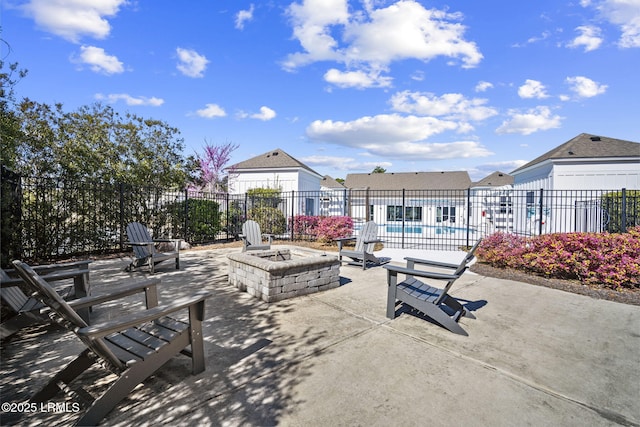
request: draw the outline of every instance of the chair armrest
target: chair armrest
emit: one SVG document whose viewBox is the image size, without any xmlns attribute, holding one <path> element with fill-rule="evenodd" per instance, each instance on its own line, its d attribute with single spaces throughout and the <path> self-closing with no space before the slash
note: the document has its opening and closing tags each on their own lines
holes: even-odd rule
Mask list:
<svg viewBox="0 0 640 427">
<path fill-rule="evenodd" d="M 172 313 L 202 302 L 207 298 L 211 296 L 211 292 L 201 291 L 189 297 L 179 298 L 168 304 L 156 307 L 129 315 L 121 317 L 115 320 L 101 323 L 78 329 L 77 335 L 92 338 L 98 338 L 136 326 L 149 321 L 155 320 Z"/>
<path fill-rule="evenodd" d="M 89 268 L 88 265 L 93 261 L 89 260 L 83 260 L 77 261 L 63 263 L 33 266 L 32 269 L 36 272 L 41 276 L 49 273 L 74 269 L 79 270 L 77 269 L 85 270 Z M 19 273 L 14 269 L 4 269 L 5 273 L 10 276 L 15 276 Z M 20 279 L 18 283 L 22 282 L 22 279 Z"/>
<path fill-rule="evenodd" d="M 154 243 L 153 241 L 145 242 L 130 242 L 126 241 L 128 242 L 123 242 L 127 245 L 132 246 L 150 246 L 154 245 Z"/>
<path fill-rule="evenodd" d="M 434 279 L 443 280 L 454 280 L 460 277 L 462 274 L 447 274 L 432 272 L 410 269 L 405 267 L 401 267 L 392 265 L 385 265 L 384 268 L 387 269 L 389 274 L 395 276 L 399 273 L 404 274 L 408 276 L 415 276 Z"/>
<path fill-rule="evenodd" d="M 47 274 L 41 276 L 45 281 L 50 282 L 58 281 L 77 277 L 85 274 L 89 274 L 89 269 L 77 269 L 75 270 L 63 270 L 58 272 L 54 272 Z M 0 281 L 0 287 L 11 287 L 24 282 L 22 278 L 13 278 L 5 280 Z"/>
<path fill-rule="evenodd" d="M 379 239 L 376 239 L 372 240 L 363 240 L 363 243 L 367 244 L 374 243 L 383 243 L 383 240 Z"/>
<path fill-rule="evenodd" d="M 144 291 L 147 293 L 147 303 L 151 307 L 157 306 L 157 286 L 160 282 L 160 279 L 147 279 L 127 285 L 120 286 L 113 288 L 107 293 L 98 294 L 80 298 L 73 300 L 67 302 L 74 310 L 89 307 L 106 302 L 115 300 Z"/>
<path fill-rule="evenodd" d="M 444 268 L 457 269 L 459 266 L 459 264 L 455 264 L 435 261 L 417 258 L 409 257 L 405 257 L 404 259 L 409 262 L 412 262 L 416 264 L 426 265 Z"/>
<path fill-rule="evenodd" d="M 355 236 L 350 237 L 340 238 L 334 239 L 334 241 L 339 242 L 350 241 L 355 240 L 358 238 Z"/>
</svg>

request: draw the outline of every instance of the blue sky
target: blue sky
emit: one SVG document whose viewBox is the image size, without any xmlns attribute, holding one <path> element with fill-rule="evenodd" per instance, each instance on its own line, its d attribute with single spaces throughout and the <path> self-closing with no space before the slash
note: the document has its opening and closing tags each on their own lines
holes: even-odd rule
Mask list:
<svg viewBox="0 0 640 427">
<path fill-rule="evenodd" d="M 30 73 L 17 87 L 17 95 L 48 103 L 62 102 L 67 111 L 100 100 L 119 110 L 165 121 L 180 129 L 188 154 L 200 153 L 204 144 L 238 143 L 232 162 L 238 162 L 278 147 L 321 173 L 343 178 L 348 173 L 369 172 L 378 164 L 390 172 L 467 170 L 475 181 L 497 170 L 507 172 L 583 132 L 640 142 L 640 0 L 437 1 L 309 0 L 256 2 L 233 0 L 202 1 L 148 0 L 4 0 L 1 15 L 2 57 L 8 63 L 17 62 Z"/>
</svg>

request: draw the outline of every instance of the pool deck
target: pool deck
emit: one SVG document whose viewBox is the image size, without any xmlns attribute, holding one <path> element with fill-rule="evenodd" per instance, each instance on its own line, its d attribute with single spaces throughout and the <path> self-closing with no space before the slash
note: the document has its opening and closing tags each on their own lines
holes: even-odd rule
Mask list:
<svg viewBox="0 0 640 427">
<path fill-rule="evenodd" d="M 227 284 L 227 253 L 240 251 L 236 249 L 192 250 L 181 253 L 181 269 L 177 272 L 170 261 L 159 265 L 155 276 L 161 279 L 160 301 L 206 289 L 214 295 L 206 303 L 204 330 L 206 371 L 192 376 L 189 358 L 176 356 L 123 400 L 101 423 L 110 426 L 424 426 L 593 426 L 640 425 L 640 307 L 601 300 L 518 282 L 489 278 L 468 272 L 454 284 L 451 294 L 466 303 L 477 319 L 463 318 L 460 323 L 470 336 L 458 336 L 427 320 L 405 312 L 393 320 L 386 318 L 386 270 L 378 266 L 364 271 L 356 266 L 341 266 L 341 287 L 268 305 Z M 22 403 L 49 378 L 84 348 L 74 335 L 51 325 L 27 328 L 2 343 L 0 370 L 2 403 Z M 92 293 L 107 290 L 118 280 L 147 277 L 143 269 L 130 274 L 122 271 L 129 259 L 95 261 L 91 265 Z M 1 425 L 71 425 L 78 416 L 72 409 L 66 412 L 40 410 L 30 413 L 1 413 Z M 132 296 L 123 304 L 96 307 L 91 315 L 94 322 L 108 320 L 143 303 L 141 297 Z M 75 382 L 94 392 L 116 377 L 97 367 Z M 424 256 L 430 253 L 386 250 L 379 252 L 397 262 L 407 255 Z M 464 253 L 439 253 L 440 259 L 456 262 Z M 53 401 L 64 402 L 64 395 Z"/>
</svg>

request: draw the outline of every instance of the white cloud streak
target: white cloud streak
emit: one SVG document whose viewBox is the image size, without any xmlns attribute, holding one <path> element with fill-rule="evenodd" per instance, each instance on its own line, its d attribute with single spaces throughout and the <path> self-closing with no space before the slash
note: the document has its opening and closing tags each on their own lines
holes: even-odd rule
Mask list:
<svg viewBox="0 0 640 427">
<path fill-rule="evenodd" d="M 227 115 L 224 109 L 216 104 L 210 103 L 206 104 L 205 108 L 196 111 L 197 116 L 210 119 L 218 117 L 224 117 Z"/>
<path fill-rule="evenodd" d="M 395 159 L 431 160 L 435 159 L 466 158 L 488 156 L 492 153 L 475 141 L 459 141 L 443 143 L 432 143 L 423 141 L 429 137 L 446 131 L 458 129 L 459 125 L 452 121 L 441 120 L 432 117 L 402 116 L 394 114 L 364 117 L 348 122 L 327 120 L 323 121 L 318 120 L 313 122 L 307 127 L 306 134 L 310 139 L 332 143 L 337 145 L 366 150 L 370 154 Z"/>
<path fill-rule="evenodd" d="M 106 18 L 115 16 L 122 5 L 126 4 L 126 0 L 31 0 L 20 6 L 28 16 L 32 17 L 37 25 L 44 30 L 77 44 L 83 35 L 98 39 L 104 39 L 110 34 L 111 26 Z"/>
<path fill-rule="evenodd" d="M 509 119 L 504 121 L 501 126 L 496 129 L 496 133 L 501 134 L 515 134 L 528 135 L 538 131 L 547 130 L 560 127 L 563 118 L 557 115 L 553 115 L 550 108 L 545 106 L 539 106 L 524 112 L 514 109 L 508 111 Z"/>
<path fill-rule="evenodd" d="M 72 62 L 88 65 L 92 71 L 108 75 L 117 74 L 124 72 L 124 67 L 122 62 L 115 56 L 107 54 L 104 49 L 93 46 L 81 46 L 79 55 L 76 57 L 72 57 Z"/>
<path fill-rule="evenodd" d="M 548 97 L 545 86 L 540 82 L 535 80 L 527 79 L 524 85 L 520 86 L 518 90 L 518 95 L 522 98 L 531 98 L 542 99 Z"/>
<path fill-rule="evenodd" d="M 313 167 L 321 166 L 338 170 L 351 172 L 360 170 L 365 171 L 372 171 L 376 166 L 380 166 L 384 168 L 390 168 L 394 163 L 386 161 L 372 162 L 363 162 L 351 157 L 325 156 L 313 155 L 311 156 L 301 157 L 300 160 L 306 164 Z"/>
<path fill-rule="evenodd" d="M 601 31 L 598 27 L 592 26 L 579 26 L 575 30 L 581 33 L 573 40 L 566 46 L 573 48 L 577 48 L 584 47 L 584 51 L 587 52 L 595 50 L 599 48 L 603 41 L 603 39 L 601 36 Z"/>
<path fill-rule="evenodd" d="M 190 49 L 186 49 L 178 47 L 176 51 L 179 61 L 177 65 L 177 69 L 186 76 L 194 78 L 200 78 L 204 77 L 204 72 L 209 62 L 205 56 L 198 53 L 194 50 Z"/>
<path fill-rule="evenodd" d="M 574 77 L 566 77 L 566 83 L 570 86 L 570 90 L 575 93 L 577 97 L 582 98 L 590 98 L 605 93 L 608 86 L 603 84 L 600 84 L 586 77 L 582 76 L 576 76 Z"/>
<path fill-rule="evenodd" d="M 450 120 L 475 121 L 481 121 L 498 114 L 497 110 L 491 107 L 486 107 L 487 100 L 479 98 L 467 99 L 464 95 L 457 93 L 450 93 L 439 96 L 429 93 L 403 91 L 393 95 L 390 101 L 395 111 L 420 115 L 429 116 L 443 117 Z"/>
<path fill-rule="evenodd" d="M 245 22 L 249 22 L 253 20 L 254 4 L 251 4 L 249 9 L 247 10 L 243 10 L 239 11 L 236 15 L 235 26 L 236 29 L 243 30 L 244 28 Z"/>
<path fill-rule="evenodd" d="M 600 15 L 610 23 L 619 27 L 621 34 L 617 44 L 623 48 L 636 48 L 640 47 L 640 0 L 599 0 L 597 1 L 584 2 L 580 4 L 584 7 L 593 7 L 599 11 Z"/>
<path fill-rule="evenodd" d="M 424 8 L 418 1 L 402 0 L 383 8 L 375 8 L 375 2 L 365 2 L 365 9 L 350 11 L 347 0 L 303 0 L 289 5 L 288 12 L 293 29 L 293 34 L 302 47 L 302 51 L 290 54 L 283 63 L 283 68 L 290 71 L 317 61 L 332 61 L 344 64 L 349 71 L 330 70 L 325 76 L 326 80 L 341 87 L 386 87 L 391 80 L 372 78 L 387 70 L 391 62 L 409 59 L 428 61 L 440 57 L 456 60 L 465 68 L 475 67 L 483 58 L 475 43 L 465 40 L 464 35 L 466 27 L 460 24 L 462 14 Z"/>
<path fill-rule="evenodd" d="M 141 96 L 137 97 L 134 97 L 128 94 L 112 94 L 104 95 L 99 93 L 95 95 L 95 98 L 99 100 L 103 100 L 109 103 L 115 103 L 119 101 L 124 101 L 127 105 L 132 106 L 160 106 L 164 104 L 164 100 L 160 98 L 154 97 L 145 97 Z"/>
</svg>

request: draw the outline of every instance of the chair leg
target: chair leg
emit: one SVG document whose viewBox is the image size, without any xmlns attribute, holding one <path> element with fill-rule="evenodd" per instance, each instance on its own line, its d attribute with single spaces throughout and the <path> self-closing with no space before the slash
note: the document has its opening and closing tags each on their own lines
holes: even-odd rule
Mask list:
<svg viewBox="0 0 640 427">
<path fill-rule="evenodd" d="M 61 381 L 68 384 L 93 365 L 94 361 L 89 349 L 86 349 L 75 359 L 61 371 L 57 374 L 41 389 L 29 400 L 36 403 L 47 401 L 56 395 L 60 390 L 57 384 Z"/>
<path fill-rule="evenodd" d="M 175 339 L 159 352 L 152 355 L 143 361 L 136 362 L 130 368 L 123 372 L 120 376 L 101 396 L 97 398 L 76 423 L 78 425 L 96 425 L 123 399 L 140 383 L 150 376 L 178 353 L 187 345 L 189 331 L 185 331 L 182 339 Z"/>
</svg>

